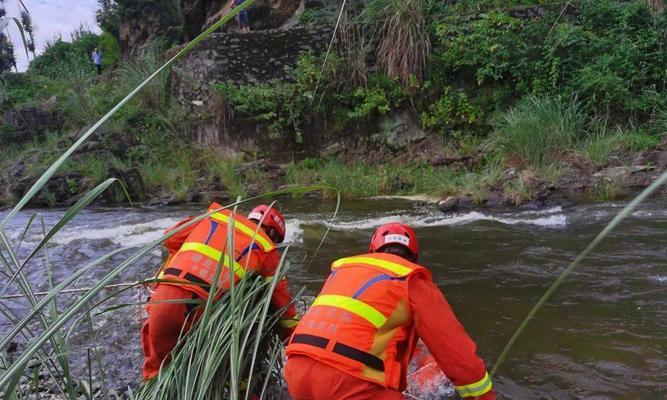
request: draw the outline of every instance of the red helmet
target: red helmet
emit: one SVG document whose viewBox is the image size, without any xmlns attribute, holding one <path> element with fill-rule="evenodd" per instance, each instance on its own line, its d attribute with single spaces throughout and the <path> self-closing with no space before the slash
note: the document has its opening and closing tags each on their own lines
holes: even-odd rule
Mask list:
<svg viewBox="0 0 667 400">
<path fill-rule="evenodd" d="M 416 235 L 413 229 L 408 225 L 396 222 L 382 224 L 376 231 L 371 240 L 369 251 L 372 253 L 380 251 L 383 246 L 394 243 L 402 245 L 411 251 L 415 257 L 418 256 L 418 244 Z"/>
<path fill-rule="evenodd" d="M 284 218 L 276 208 L 265 205 L 259 205 L 253 209 L 248 215 L 248 219 L 252 220 L 261 221 L 263 226 L 274 228 L 281 239 L 277 242 L 283 242 L 286 233 L 285 222 Z"/>
</svg>

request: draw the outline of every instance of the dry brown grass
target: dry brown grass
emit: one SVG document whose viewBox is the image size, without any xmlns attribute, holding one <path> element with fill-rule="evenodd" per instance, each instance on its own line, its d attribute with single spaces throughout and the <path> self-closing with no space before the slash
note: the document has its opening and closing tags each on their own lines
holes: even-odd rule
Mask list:
<svg viewBox="0 0 667 400">
<path fill-rule="evenodd" d="M 665 11 L 665 9 L 664 0 L 648 0 L 648 3 L 651 8 L 658 14 L 659 14 Z"/>
<path fill-rule="evenodd" d="M 373 22 L 374 32 L 379 37 L 379 45 L 377 51 L 378 66 L 390 77 L 399 79 L 403 85 L 408 86 L 415 80 L 419 81 L 423 78 L 431 48 L 431 44 L 427 29 L 423 0 L 373 0 L 366 12 L 367 18 Z"/>
</svg>

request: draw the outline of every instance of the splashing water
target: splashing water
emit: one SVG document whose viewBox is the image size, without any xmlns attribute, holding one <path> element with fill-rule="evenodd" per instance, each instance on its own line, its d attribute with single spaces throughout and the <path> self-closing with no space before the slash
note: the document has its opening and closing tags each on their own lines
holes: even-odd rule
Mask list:
<svg viewBox="0 0 667 400">
<path fill-rule="evenodd" d="M 357 230 L 363 230 L 375 228 L 385 223 L 396 221 L 409 224 L 413 227 L 417 228 L 426 227 L 449 226 L 463 225 L 483 221 L 490 221 L 508 225 L 515 225 L 520 224 L 551 228 L 559 228 L 567 225 L 567 217 L 563 214 L 560 207 L 539 211 L 534 210 L 518 213 L 493 215 L 475 211 L 450 215 L 444 215 L 440 213 L 432 213 L 415 215 L 405 214 L 398 214 L 380 217 L 374 217 L 365 219 L 350 221 L 332 223 L 332 229 Z"/>
</svg>

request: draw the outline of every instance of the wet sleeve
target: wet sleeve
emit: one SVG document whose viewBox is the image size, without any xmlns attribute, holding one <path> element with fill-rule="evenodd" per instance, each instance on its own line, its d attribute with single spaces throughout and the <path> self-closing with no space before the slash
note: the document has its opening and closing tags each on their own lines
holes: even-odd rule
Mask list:
<svg viewBox="0 0 667 400">
<path fill-rule="evenodd" d="M 183 229 L 164 241 L 164 247 L 169 251 L 169 256 L 173 256 L 181 247 L 187 238 L 196 226 L 197 224 L 192 225 Z M 164 233 L 167 234 L 178 228 L 183 225 L 191 221 L 195 217 L 191 216 L 179 222 L 166 230 Z"/>
<path fill-rule="evenodd" d="M 285 330 L 287 334 L 291 334 L 291 332 L 296 326 L 299 320 L 297 316 L 296 308 L 292 301 L 292 297 L 289 291 L 287 279 L 283 277 L 277 284 L 274 291 L 272 299 L 272 308 L 279 309 L 286 308 L 281 318 L 280 323 L 281 327 Z M 260 272 L 266 279 L 272 279 L 280 262 L 281 254 L 276 248 L 274 250 L 265 255 Z"/>
<path fill-rule="evenodd" d="M 452 309 L 439 289 L 431 280 L 421 276 L 414 276 L 409 283 L 409 299 L 417 335 L 422 339 L 444 373 L 454 384 L 460 396 L 465 399 L 495 400 L 495 396 L 490 379 L 483 361 L 476 353 L 476 345 L 456 317 Z"/>
</svg>

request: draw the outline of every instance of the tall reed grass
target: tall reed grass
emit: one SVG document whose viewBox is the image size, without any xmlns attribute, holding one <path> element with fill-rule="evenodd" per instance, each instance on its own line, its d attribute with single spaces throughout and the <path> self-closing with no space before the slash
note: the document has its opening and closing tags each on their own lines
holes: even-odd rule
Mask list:
<svg viewBox="0 0 667 400">
<path fill-rule="evenodd" d="M 585 122 L 585 115 L 575 98 L 567 100 L 558 97 L 536 96 L 528 96 L 515 107 L 504 113 L 496 120 L 494 125 L 496 130 L 494 139 L 499 151 L 506 160 L 519 166 L 542 167 L 553 161 L 562 159 L 563 154 L 569 150 L 582 133 Z"/>
<path fill-rule="evenodd" d="M 372 0 L 365 11 L 367 19 L 373 27 L 373 33 L 379 41 L 379 46 L 377 50 L 378 63 L 388 76 L 399 79 L 406 86 L 412 85 L 414 80 L 421 81 L 424 75 L 431 48 L 431 43 L 426 24 L 426 5 L 424 0 Z"/>
</svg>

